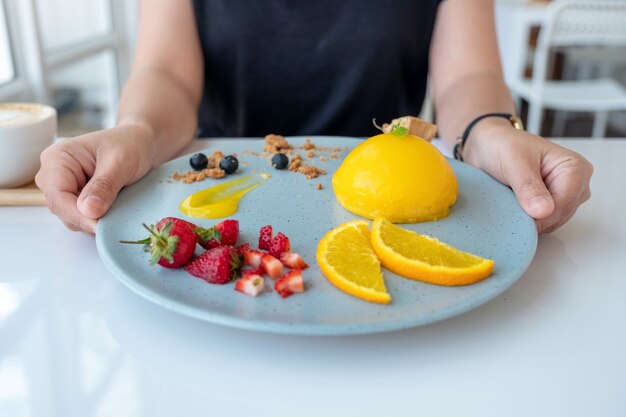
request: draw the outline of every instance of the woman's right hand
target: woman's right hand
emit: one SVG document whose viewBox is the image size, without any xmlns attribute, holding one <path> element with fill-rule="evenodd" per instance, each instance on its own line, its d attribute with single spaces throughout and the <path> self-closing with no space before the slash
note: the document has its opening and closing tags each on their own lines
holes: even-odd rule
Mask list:
<svg viewBox="0 0 626 417">
<path fill-rule="evenodd" d="M 154 141 L 151 132 L 146 128 L 136 125 L 126 125 L 87 134 L 58 142 L 44 151 L 41 156 L 41 167 L 35 178 L 37 186 L 44 192 L 49 210 L 61 220 L 69 229 L 95 234 L 97 220 L 106 213 L 114 201 L 121 188 L 136 181 L 148 173 L 151 167 L 154 153 Z"/>
</svg>

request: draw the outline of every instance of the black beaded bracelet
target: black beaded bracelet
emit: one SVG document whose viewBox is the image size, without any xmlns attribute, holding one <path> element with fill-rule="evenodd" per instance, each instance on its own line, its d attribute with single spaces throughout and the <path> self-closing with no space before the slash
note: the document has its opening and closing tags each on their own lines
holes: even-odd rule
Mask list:
<svg viewBox="0 0 626 417">
<path fill-rule="evenodd" d="M 505 118 L 505 119 L 509 120 L 512 125 L 515 129 L 522 130 L 523 126 L 522 122 L 520 118 L 514 115 L 507 113 L 488 113 L 477 117 L 471 122 L 468 125 L 462 135 L 462 136 L 457 138 L 456 143 L 453 149 L 453 155 L 456 160 L 463 161 L 462 153 L 466 142 L 473 127 L 480 121 L 486 118 L 493 117 Z"/>
</svg>

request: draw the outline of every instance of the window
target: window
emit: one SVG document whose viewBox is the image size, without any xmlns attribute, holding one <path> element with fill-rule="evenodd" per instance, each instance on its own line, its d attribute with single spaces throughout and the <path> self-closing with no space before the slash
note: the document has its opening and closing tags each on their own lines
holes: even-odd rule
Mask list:
<svg viewBox="0 0 626 417">
<path fill-rule="evenodd" d="M 59 120 L 59 136 L 71 136 L 106 127 L 111 127 L 115 120 L 119 91 L 128 74 L 137 16 L 136 2 L 120 0 L 0 0 L 0 101 L 33 101 L 51 105 L 57 109 Z"/>
<path fill-rule="evenodd" d="M 37 19 L 39 23 L 43 50 L 50 51 L 56 50 L 112 32 L 111 15 L 111 5 L 109 0 L 36 0 Z"/>
<path fill-rule="evenodd" d="M 59 117 L 59 136 L 76 136 L 91 131 L 114 126 L 115 121 L 117 98 L 117 79 L 115 69 L 115 55 L 110 51 L 104 51 L 50 72 L 48 79 L 48 84 L 53 96 Z"/>
<path fill-rule="evenodd" d="M 11 49 L 8 26 L 5 10 L 4 3 L 0 0 L 0 85 L 5 84 L 11 81 L 15 78 L 15 72 L 13 59 Z"/>
</svg>

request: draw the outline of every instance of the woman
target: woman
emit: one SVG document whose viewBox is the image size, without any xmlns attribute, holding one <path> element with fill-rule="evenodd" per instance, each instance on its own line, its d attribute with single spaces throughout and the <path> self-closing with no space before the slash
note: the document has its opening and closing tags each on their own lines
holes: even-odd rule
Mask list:
<svg viewBox="0 0 626 417">
<path fill-rule="evenodd" d="M 144 0 L 141 4 L 137 49 L 133 70 L 120 98 L 118 126 L 61 142 L 42 153 L 42 166 L 35 181 L 45 193 L 49 208 L 71 229 L 94 233 L 97 219 L 105 214 L 121 188 L 132 183 L 188 146 L 199 126 L 202 136 L 259 136 L 273 132 L 284 134 L 335 134 L 368 137 L 371 118 L 386 120 L 399 116 L 418 113 L 424 94 L 428 69 L 441 139 L 451 148 L 466 129 L 471 126 L 458 156 L 512 188 L 524 210 L 536 220 L 538 232 L 549 232 L 564 224 L 590 195 L 589 183 L 593 167 L 581 156 L 544 139 L 514 128 L 507 118 L 487 115 L 494 113 L 514 114 L 514 106 L 503 80 L 498 57 L 491 0 L 437 0 L 381 2 L 356 0 L 303 2 L 284 0 L 249 2 L 242 0 Z"/>
</svg>

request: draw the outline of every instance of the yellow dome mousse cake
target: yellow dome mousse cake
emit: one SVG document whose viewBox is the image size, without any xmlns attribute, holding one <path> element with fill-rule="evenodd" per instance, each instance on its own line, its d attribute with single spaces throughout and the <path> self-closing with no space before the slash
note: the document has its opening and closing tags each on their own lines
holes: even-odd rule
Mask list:
<svg viewBox="0 0 626 417">
<path fill-rule="evenodd" d="M 407 133 L 406 129 L 398 127 L 390 132 L 371 137 L 356 147 L 349 153 L 333 176 L 332 183 L 337 200 L 346 210 L 369 219 L 383 217 L 394 223 L 412 223 L 437 220 L 447 216 L 458 195 L 458 184 L 452 168 L 445 157 L 430 142 Z"/>
</svg>

